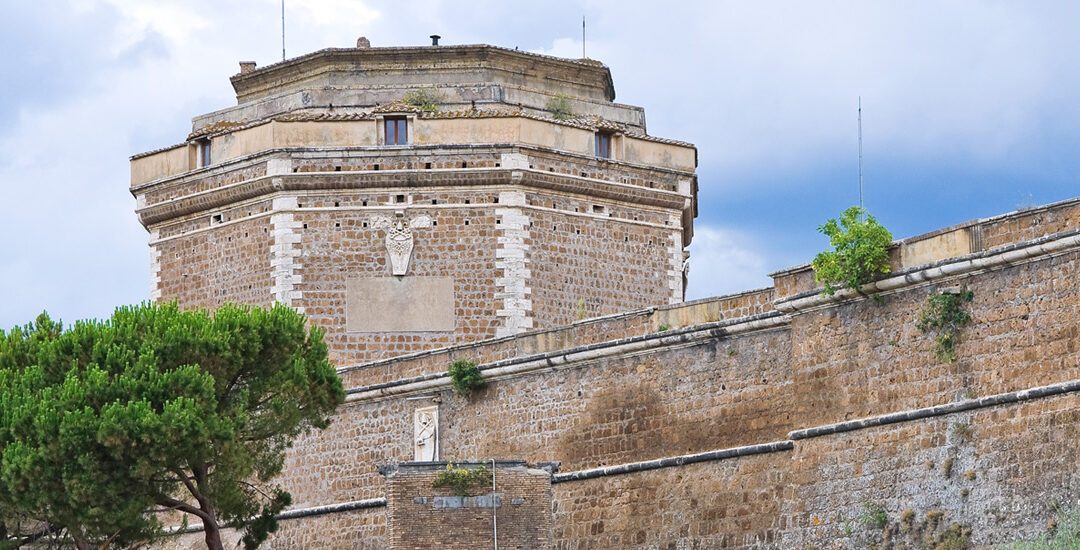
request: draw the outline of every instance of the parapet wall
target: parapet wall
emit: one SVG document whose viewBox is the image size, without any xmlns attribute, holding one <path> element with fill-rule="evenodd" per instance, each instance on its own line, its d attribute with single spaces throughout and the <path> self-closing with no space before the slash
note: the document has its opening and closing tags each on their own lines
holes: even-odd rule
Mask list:
<svg viewBox="0 0 1080 550">
<path fill-rule="evenodd" d="M 1080 462 L 1073 448 L 1080 426 L 1080 277 L 1080 218 L 1077 200 L 964 225 L 898 244 L 896 272 L 858 293 L 842 292 L 828 299 L 810 288 L 805 268 L 778 273 L 775 288 L 582 321 L 569 326 L 416 354 L 341 371 L 350 395 L 328 430 L 299 439 L 281 479 L 299 509 L 387 497 L 387 485 L 376 466 L 414 460 L 414 410 L 437 406 L 439 459 L 523 459 L 530 463 L 561 462 L 552 480 L 552 548 L 862 548 L 874 543 L 885 529 L 895 541 L 914 536 L 986 547 L 1043 532 L 1056 504 L 1074 506 L 1080 485 Z M 932 293 L 965 285 L 975 296 L 967 307 L 974 321 L 962 330 L 954 362 L 944 363 L 932 352 L 933 337 L 916 329 L 916 319 Z M 301 545 L 308 548 L 396 548 L 386 537 L 386 508 L 364 510 L 363 535 L 342 546 L 335 528 Z M 952 258 L 944 246 L 919 265 L 903 264 L 904 248 L 957 231 L 982 233 L 981 245 Z M 468 399 L 454 396 L 443 371 L 458 357 L 479 361 L 489 385 Z M 284 529 L 267 547 L 296 548 L 301 525 L 332 514 L 282 521 Z M 865 517 L 878 507 L 885 513 L 883 527 Z"/>
</svg>

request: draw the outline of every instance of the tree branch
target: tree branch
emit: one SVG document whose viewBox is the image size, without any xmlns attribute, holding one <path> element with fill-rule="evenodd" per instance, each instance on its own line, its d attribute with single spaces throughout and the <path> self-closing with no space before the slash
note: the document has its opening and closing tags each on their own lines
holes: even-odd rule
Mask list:
<svg viewBox="0 0 1080 550">
<path fill-rule="evenodd" d="M 163 495 L 158 495 L 156 500 L 157 504 L 171 507 L 172 509 L 179 510 L 197 516 L 205 522 L 209 522 L 214 521 L 213 516 L 206 512 L 185 502 Z"/>
</svg>

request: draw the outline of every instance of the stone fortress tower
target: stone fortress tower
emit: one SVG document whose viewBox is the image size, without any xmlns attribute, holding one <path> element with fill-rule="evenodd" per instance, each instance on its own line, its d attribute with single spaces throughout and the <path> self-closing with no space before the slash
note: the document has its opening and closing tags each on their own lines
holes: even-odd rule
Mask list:
<svg viewBox="0 0 1080 550">
<path fill-rule="evenodd" d="M 361 38 L 357 48 L 328 49 L 260 68 L 246 61 L 232 78 L 238 105 L 193 118 L 193 132 L 180 144 L 131 157 L 131 187 L 140 220 L 150 233 L 153 300 L 177 299 L 182 307 L 214 307 L 228 300 L 265 306 L 277 301 L 295 307 L 325 329 L 333 360 L 340 366 L 527 331 L 684 299 L 684 264 L 696 210 L 696 149 L 691 144 L 648 136 L 643 108 L 616 103 L 610 70 L 599 61 L 563 59 L 485 45 L 372 48 Z"/>
</svg>

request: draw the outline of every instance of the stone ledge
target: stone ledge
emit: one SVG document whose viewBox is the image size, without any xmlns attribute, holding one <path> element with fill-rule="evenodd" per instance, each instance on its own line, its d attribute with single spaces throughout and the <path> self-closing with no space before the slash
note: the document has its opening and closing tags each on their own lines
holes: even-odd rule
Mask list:
<svg viewBox="0 0 1080 550">
<path fill-rule="evenodd" d="M 592 469 L 552 475 L 552 483 L 558 483 L 591 479 L 596 478 L 691 464 L 701 462 L 712 461 L 751 455 L 793 450 L 794 442 L 790 440 L 784 440 L 769 443 L 750 445 L 677 456 Z"/>
<path fill-rule="evenodd" d="M 345 502 L 298 509 L 284 511 L 275 517 L 279 520 L 294 519 L 373 508 L 385 507 L 387 503 L 387 498 L 380 497 L 366 500 Z M 175 527 L 166 529 L 166 534 L 181 534 L 201 532 L 205 529 L 202 524 L 192 524 L 185 528 Z"/>
<path fill-rule="evenodd" d="M 479 186 L 518 186 L 582 194 L 607 199 L 676 210 L 684 209 L 687 197 L 675 192 L 577 176 L 532 170 L 520 170 L 500 168 L 373 170 L 342 172 L 307 172 L 264 176 L 162 202 L 136 210 L 141 223 L 147 226 L 284 191 L 295 191 L 426 188 L 436 186 L 462 187 Z"/>
<path fill-rule="evenodd" d="M 722 321 L 617 340 L 596 343 L 553 352 L 516 357 L 485 364 L 479 367 L 486 380 L 495 380 L 519 375 L 539 370 L 568 368 L 607 357 L 639 353 L 662 347 L 689 345 L 697 341 L 788 326 L 790 318 L 777 312 L 770 313 L 729 321 Z M 347 390 L 346 402 L 366 401 L 388 396 L 449 389 L 451 385 L 449 377 L 444 371 L 416 377 L 360 387 Z"/>
<path fill-rule="evenodd" d="M 848 421 L 793 431 L 788 434 L 789 439 L 798 440 L 858 430 L 866 428 L 946 415 L 965 411 L 1007 404 L 1017 403 L 1034 399 L 1059 395 L 1080 391 L 1080 380 L 1066 382 L 1033 388 L 951 403 Z"/>
</svg>

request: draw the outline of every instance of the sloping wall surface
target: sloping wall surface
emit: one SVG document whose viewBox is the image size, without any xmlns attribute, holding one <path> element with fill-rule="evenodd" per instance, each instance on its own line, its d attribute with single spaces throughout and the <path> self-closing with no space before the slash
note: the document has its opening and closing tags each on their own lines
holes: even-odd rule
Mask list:
<svg viewBox="0 0 1080 550">
<path fill-rule="evenodd" d="M 775 274 L 775 288 L 578 322 L 572 326 L 421 353 L 342 371 L 351 395 L 328 430 L 299 440 L 281 479 L 299 510 L 386 497 L 387 485 L 376 466 L 413 460 L 413 413 L 419 407 L 438 406 L 440 459 L 500 459 L 562 463 L 551 479 L 553 548 L 860 548 L 875 544 L 957 544 L 948 548 L 989 546 L 1043 533 L 1057 505 L 1075 506 L 1080 484 L 1080 459 L 1074 444 L 1080 434 L 1080 276 L 1080 208 L 1071 201 L 942 230 L 922 240 L 962 230 L 968 239 L 944 238 L 946 258 L 912 238 L 896 246 L 894 272 L 862 290 L 824 298 L 814 288 L 805 266 Z M 384 507 L 287 519 L 268 548 L 389 548 Z M 972 290 L 974 300 L 964 305 L 974 321 L 962 329 L 953 362 L 942 362 L 933 351 L 934 337 L 916 329 L 916 319 L 931 295 L 956 286 Z M 454 396 L 443 371 L 458 357 L 479 361 L 489 385 L 468 399 Z M 904 265 L 904 246 L 918 251 L 921 264 Z"/>
</svg>

